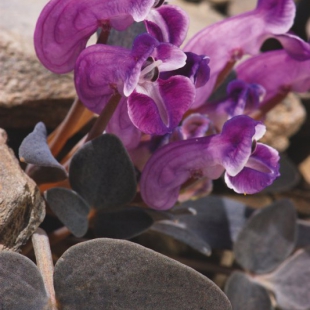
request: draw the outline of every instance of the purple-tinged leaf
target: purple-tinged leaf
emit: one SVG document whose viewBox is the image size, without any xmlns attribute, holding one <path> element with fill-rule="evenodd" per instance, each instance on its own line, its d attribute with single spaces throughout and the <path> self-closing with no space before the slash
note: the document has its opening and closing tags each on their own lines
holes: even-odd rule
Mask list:
<svg viewBox="0 0 310 310">
<path fill-rule="evenodd" d="M 216 84 L 219 74 L 228 66 L 246 54 L 259 54 L 261 45 L 265 39 L 275 34 L 282 34 L 287 32 L 292 25 L 295 13 L 295 3 L 291 0 L 259 0 L 256 9 L 249 12 L 223 20 L 208 27 L 197 33 L 186 45 L 184 51 L 193 52 L 199 55 L 207 55 L 212 60 L 210 63 L 211 74 L 209 82 L 203 87 L 197 90 L 197 95 L 193 107 L 196 108 L 202 105 L 208 98 L 211 94 Z"/>
<path fill-rule="evenodd" d="M 297 233 L 296 248 L 301 248 L 310 246 L 310 224 L 309 220 L 298 220 L 297 223 Z"/>
<path fill-rule="evenodd" d="M 212 249 L 231 249 L 234 241 L 236 240 L 237 236 L 244 226 L 249 215 L 253 211 L 244 205 L 234 200 L 213 196 L 209 196 L 196 200 L 190 200 L 181 204 L 182 205 L 176 207 L 171 211 L 188 209 L 197 214 L 181 215 L 174 216 L 176 221 L 198 236 L 202 240 L 211 246 Z"/>
<path fill-rule="evenodd" d="M 103 237 L 117 239 L 129 239 L 139 235 L 148 229 L 154 222 L 151 216 L 147 212 L 140 208 L 136 207 L 132 207 L 126 206 L 126 207 L 119 209 L 103 211 L 98 212 L 93 220 L 92 227 L 97 238 L 98 237 Z"/>
<path fill-rule="evenodd" d="M 65 73 L 71 71 L 74 67 L 77 58 L 86 45 L 89 38 L 97 29 L 101 27 L 106 30 L 112 27 L 118 30 L 124 30 L 135 21 L 139 22 L 144 20 L 148 14 L 154 3 L 154 0 L 137 0 L 133 1 L 127 0 L 118 1 L 114 0 L 51 0 L 43 9 L 37 22 L 34 37 L 35 47 L 37 55 L 41 62 L 50 70 L 56 73 Z"/>
<path fill-rule="evenodd" d="M 255 277 L 256 281 L 264 285 L 269 289 L 272 290 L 275 295 L 277 304 L 284 310 L 308 310 L 310 307 L 310 280 L 309 282 L 310 274 L 310 248 L 299 249 L 293 256 L 288 259 L 273 272 L 269 274 Z"/>
<path fill-rule="evenodd" d="M 181 76 L 170 77 L 168 80 L 159 80 L 154 83 L 145 83 L 137 88 L 137 91 L 130 95 L 128 99 L 128 108 L 129 116 L 135 126 L 145 133 L 150 134 L 162 135 L 171 132 L 178 125 L 186 111 L 190 108 L 195 96 L 195 88 L 188 78 Z"/>
<path fill-rule="evenodd" d="M 72 158 L 69 170 L 69 178 L 72 189 L 82 196 L 87 201 L 89 205 L 97 209 L 124 205 L 130 202 L 136 193 L 136 180 L 135 171 L 128 155 L 120 140 L 116 136 L 108 134 L 104 134 L 93 140 L 86 143 Z"/>
<path fill-rule="evenodd" d="M 234 247 L 234 251 L 237 262 L 246 270 L 259 274 L 267 273 L 273 270 L 283 262 L 291 253 L 295 246 L 295 242 L 297 233 L 296 216 L 295 208 L 289 200 L 281 200 L 253 214 L 239 234 Z"/>
<path fill-rule="evenodd" d="M 151 230 L 171 237 L 187 245 L 201 253 L 208 256 L 211 254 L 211 248 L 209 244 L 203 240 L 186 226 L 187 225 L 176 221 L 165 220 L 163 221 L 157 222 L 149 229 Z"/>
<path fill-rule="evenodd" d="M 272 310 L 274 309 L 271 303 L 271 300 L 266 289 L 262 286 L 258 284 L 251 280 L 249 276 L 242 272 L 237 271 L 232 274 L 227 281 L 225 288 L 225 292 L 230 301 L 234 310 Z"/>
<path fill-rule="evenodd" d="M 31 176 L 39 183 L 54 182 L 62 180 L 67 178 L 67 173 L 65 169 L 54 157 L 51 152 L 47 143 L 47 133 L 45 125 L 41 122 L 35 126 L 33 131 L 25 138 L 20 146 L 19 151 L 19 156 L 20 160 L 33 165 L 35 165 L 31 167 Z M 45 175 L 46 172 L 49 175 Z"/>
<path fill-rule="evenodd" d="M 170 43 L 174 45 L 179 46 L 183 43 L 187 33 L 189 24 L 189 18 L 187 14 L 180 8 L 176 6 L 170 5 L 165 5 L 155 10 L 151 10 L 146 19 L 145 22 L 146 27 L 149 33 L 157 39 L 157 41 Z"/>
<path fill-rule="evenodd" d="M 217 286 L 207 278 L 190 268 L 160 254 L 132 242 L 110 239 L 96 239 L 73 246 L 65 252 L 55 265 L 54 281 L 56 296 L 61 308 L 69 310 L 74 309 L 133 309 L 137 310 L 160 309 L 182 310 L 193 309 L 224 310 L 231 309 L 229 301 Z"/>
<path fill-rule="evenodd" d="M 71 231 L 73 235 L 77 237 L 81 237 L 85 235 L 87 231 L 88 227 L 88 215 L 90 208 L 88 204 L 75 192 L 71 190 L 64 188 L 59 188 L 55 187 L 45 192 L 44 196 L 49 206 L 63 224 Z"/>
<path fill-rule="evenodd" d="M 20 310 L 49 309 L 48 306 L 49 300 L 44 285 L 42 277 L 38 269 L 34 263 L 26 257 L 20 254 L 13 252 L 0 251 L 0 308 L 4 310 L 6 309 L 13 310 Z"/>
</svg>

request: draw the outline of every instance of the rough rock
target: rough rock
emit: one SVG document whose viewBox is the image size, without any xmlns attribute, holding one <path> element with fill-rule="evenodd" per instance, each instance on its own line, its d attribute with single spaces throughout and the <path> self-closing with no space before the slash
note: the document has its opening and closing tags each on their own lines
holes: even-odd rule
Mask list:
<svg viewBox="0 0 310 310">
<path fill-rule="evenodd" d="M 0 80 L 0 126 L 4 128 L 12 128 L 31 127 L 40 120 L 46 123 L 47 127 L 53 127 L 61 121 L 72 102 L 75 92 L 71 74 L 67 75 L 57 75 L 50 72 L 42 66 L 36 57 L 33 45 L 33 36 L 36 20 L 41 10 L 47 1 L 45 0 L 24 1 L 16 0 L 9 1 L 0 1 L 0 8 L 1 15 L 0 24 L 0 69 L 1 73 Z"/>
<path fill-rule="evenodd" d="M 18 251 L 21 246 L 28 240 L 43 220 L 45 216 L 45 203 L 38 188 L 33 180 L 28 177 L 20 167 L 18 161 L 10 148 L 6 144 L 7 136 L 4 130 L 0 128 L 0 250 L 9 250 Z"/>
<path fill-rule="evenodd" d="M 228 7 L 228 13 L 231 17 L 232 16 L 243 13 L 247 11 L 251 10 L 255 8 L 257 3 L 257 0 L 245 0 L 247 1 L 241 0 L 231 0 Z"/>
<path fill-rule="evenodd" d="M 290 137 L 297 132 L 305 120 L 306 118 L 306 112 L 298 96 L 292 93 L 290 93 L 283 101 L 268 113 L 264 122 L 267 128 L 267 131 L 263 138 L 259 141 L 269 145 L 275 148 L 281 152 L 285 151 L 289 145 L 289 137 Z"/>
</svg>

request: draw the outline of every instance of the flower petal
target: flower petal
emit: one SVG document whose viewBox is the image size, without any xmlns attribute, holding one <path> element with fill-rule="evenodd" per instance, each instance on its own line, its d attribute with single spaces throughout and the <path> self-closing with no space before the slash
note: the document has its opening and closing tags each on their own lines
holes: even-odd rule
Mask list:
<svg viewBox="0 0 310 310">
<path fill-rule="evenodd" d="M 92 111 L 99 114 L 111 97 L 117 91 L 122 95 L 123 83 L 130 66 L 134 62 L 130 56 L 130 51 L 122 48 L 100 44 L 91 46 L 84 50 L 80 55 L 77 60 L 75 68 L 75 86 L 79 97 L 85 106 Z"/>
<path fill-rule="evenodd" d="M 106 132 L 116 135 L 120 139 L 127 150 L 135 148 L 139 144 L 141 136 L 141 132 L 134 126 L 130 119 L 128 114 L 127 103 L 127 98 L 123 97 L 119 103 L 117 108 L 114 113 L 109 122 L 106 129 Z"/>
<path fill-rule="evenodd" d="M 250 157 L 244 169 L 241 170 L 241 172 L 234 176 L 230 176 L 228 172 L 225 173 L 225 180 L 228 187 L 239 193 L 253 194 L 258 192 L 262 190 L 266 187 L 270 185 L 279 175 L 279 156 L 278 152 L 274 149 L 264 144 L 258 143 L 255 150 Z"/>
<path fill-rule="evenodd" d="M 157 41 L 170 43 L 179 47 L 183 42 L 187 33 L 189 24 L 189 19 L 187 14 L 183 10 L 176 6 L 170 5 L 164 5 L 155 10 L 151 10 L 146 19 L 145 24 L 148 32 L 158 40 Z"/>
<path fill-rule="evenodd" d="M 157 46 L 157 47 L 152 55 L 153 56 L 158 60 L 159 60 L 163 61 L 159 68 L 160 72 L 174 70 L 183 67 L 186 63 L 186 55 L 182 50 L 175 46 L 171 44 L 167 43 L 162 43 Z"/>
<path fill-rule="evenodd" d="M 221 135 L 223 137 L 223 141 L 227 142 L 224 151 L 222 163 L 226 170 L 229 175 L 234 176 L 238 174 L 244 167 L 248 161 L 252 151 L 252 146 L 253 140 L 256 140 L 262 137 L 265 132 L 265 126 L 259 122 L 256 121 L 245 115 L 239 115 L 241 116 L 236 116 L 227 121 L 224 125 Z"/>
<path fill-rule="evenodd" d="M 263 41 L 269 36 L 285 33 L 292 25 L 295 13 L 295 3 L 291 0 L 259 0 L 257 8 L 252 11 L 233 17 L 224 20 L 208 27 L 202 30 L 191 39 L 186 45 L 184 50 L 196 53 L 200 55 L 208 55 L 212 60 L 210 64 L 211 74 L 209 82 L 203 87 L 197 90 L 196 100 L 193 106 L 195 108 L 200 106 L 205 102 L 212 92 L 216 84 L 218 76 L 229 63 L 232 64 L 244 54 L 258 54 Z"/>
<path fill-rule="evenodd" d="M 216 179 L 222 174 L 224 170 L 223 166 L 219 164 L 212 152 L 208 152 L 208 147 L 212 145 L 218 146 L 218 136 L 209 136 L 202 138 L 192 139 L 175 142 L 164 146 L 154 153 L 145 166 L 142 173 L 140 185 L 141 195 L 143 199 L 149 207 L 159 210 L 165 210 L 170 209 L 174 205 L 178 198 L 181 185 L 187 180 L 191 178 L 200 179 L 198 178 L 207 177 L 211 179 Z"/>
<path fill-rule="evenodd" d="M 51 0 L 43 9 L 38 20 L 35 31 L 34 38 L 36 53 L 42 64 L 50 70 L 56 73 L 65 73 L 71 71 L 74 67 L 75 62 L 80 53 L 85 47 L 88 40 L 92 34 L 96 32 L 97 28 L 101 26 L 109 27 L 110 25 L 118 30 L 124 30 L 134 21 L 138 22 L 144 20 L 154 4 L 154 0 L 138 0 L 134 1 L 122 0 Z"/>
<path fill-rule="evenodd" d="M 275 51 L 267 52 L 247 60 L 236 68 L 238 78 L 249 83 L 255 83 L 260 85 L 265 89 L 266 94 L 260 106 L 261 106 L 278 96 L 285 96 L 290 91 L 304 92 L 310 90 L 310 79 L 309 75 L 310 69 L 310 59 L 305 61 L 300 61 L 293 58 L 284 50 L 277 50 Z"/>
<path fill-rule="evenodd" d="M 162 135 L 171 132 L 178 125 L 182 118 L 184 113 L 188 110 L 194 100 L 195 92 L 194 87 L 188 78 L 180 76 L 176 76 L 166 80 L 158 80 L 156 83 L 146 82 L 138 86 L 135 92 L 130 95 L 128 99 L 128 106 L 129 116 L 136 127 L 145 133 L 150 134 Z"/>
<path fill-rule="evenodd" d="M 151 36 L 147 34 L 141 34 L 135 38 L 131 52 L 131 56 L 134 60 L 134 64 L 132 68 L 127 72 L 125 81 L 124 82 L 124 95 L 128 97 L 133 91 L 137 85 L 141 71 L 142 66 L 150 55 L 154 52 L 155 47 L 158 46 L 159 42 Z M 118 63 L 114 65 L 118 68 Z"/>
<path fill-rule="evenodd" d="M 188 77 L 194 84 L 196 88 L 202 87 L 206 84 L 209 79 L 210 75 L 209 61 L 210 61 L 209 57 L 203 56 L 198 55 L 190 52 L 186 52 L 186 65 L 176 70 L 171 71 L 162 73 L 161 76 L 162 79 L 166 79 L 172 76 L 177 75 L 182 75 Z"/>
<path fill-rule="evenodd" d="M 230 171 L 236 174 L 242 170 L 247 162 L 251 154 L 252 142 L 253 138 L 260 135 L 264 126 L 245 115 L 237 116 L 226 122 L 221 134 L 179 141 L 168 144 L 162 147 L 155 152 L 146 164 L 142 172 L 140 187 L 142 197 L 149 207 L 160 210 L 165 210 L 170 208 L 174 205 L 178 198 L 181 186 L 189 179 L 193 180 L 203 178 L 216 179 L 222 174 L 225 168 Z"/>
<path fill-rule="evenodd" d="M 226 120 L 234 116 L 245 114 L 255 110 L 259 105 L 261 99 L 265 93 L 264 88 L 257 84 L 248 84 L 241 80 L 234 80 L 228 84 L 227 91 L 227 97 L 223 100 L 216 102 L 209 102 L 198 110 L 202 113 L 207 114 L 217 128 L 221 129 Z"/>
<path fill-rule="evenodd" d="M 205 136 L 209 128 L 211 122 L 209 118 L 206 116 L 198 113 L 194 113 L 189 116 L 183 120 L 181 128 L 181 131 L 185 140 L 187 139 L 201 137 Z"/>
<path fill-rule="evenodd" d="M 287 34 L 273 36 L 275 37 L 274 38 L 278 40 L 289 55 L 293 58 L 297 60 L 302 61 L 309 60 L 310 58 L 310 45 L 309 43 L 304 41 L 298 37 L 292 34 L 286 33 Z"/>
</svg>

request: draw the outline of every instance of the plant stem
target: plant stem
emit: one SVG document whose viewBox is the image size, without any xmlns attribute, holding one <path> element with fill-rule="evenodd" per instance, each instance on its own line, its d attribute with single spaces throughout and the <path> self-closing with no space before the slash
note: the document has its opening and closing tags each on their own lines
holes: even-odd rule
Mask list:
<svg viewBox="0 0 310 310">
<path fill-rule="evenodd" d="M 100 114 L 95 123 L 88 134 L 88 135 L 85 142 L 89 141 L 101 135 L 104 131 L 113 114 L 117 107 L 122 97 L 119 93 L 115 93 L 117 94 L 113 95 L 105 107 Z"/>
<path fill-rule="evenodd" d="M 178 256 L 169 256 L 172 258 L 198 271 L 202 272 L 206 272 L 217 273 L 225 275 L 229 275 L 234 271 L 239 269 L 236 268 L 222 266 L 209 262 L 202 260 L 193 259 L 180 257 Z"/>
<path fill-rule="evenodd" d="M 79 130 L 92 118 L 94 114 L 85 108 L 79 98 L 76 98 L 73 104 L 65 118 L 62 122 L 48 137 L 48 141 L 51 151 L 54 156 L 57 156 L 69 138 Z M 106 44 L 110 33 L 110 27 L 102 30 L 97 40 L 97 44 Z"/>
<path fill-rule="evenodd" d="M 63 121 L 48 138 L 48 142 L 52 153 L 55 156 L 57 156 L 67 141 L 72 135 L 72 133 L 76 123 L 81 117 L 86 109 L 83 105 L 81 101 L 77 98 L 74 102 L 67 115 Z"/>
<path fill-rule="evenodd" d="M 32 241 L 38 268 L 40 270 L 43 280 L 47 294 L 50 300 L 51 310 L 57 310 L 57 303 L 53 283 L 53 275 L 54 269 L 50 246 L 48 237 L 44 230 L 39 227 L 32 237 Z"/>
<path fill-rule="evenodd" d="M 51 245 L 54 245 L 63 240 L 67 238 L 71 233 L 67 227 L 65 226 L 62 227 L 52 232 L 48 235 L 49 239 Z"/>
<path fill-rule="evenodd" d="M 271 110 L 278 104 L 283 100 L 286 99 L 284 98 L 288 95 L 288 91 L 284 93 L 278 94 L 276 95 L 267 102 L 261 107 L 257 110 L 248 115 L 250 116 L 250 117 L 256 120 L 260 120 Z"/>
<path fill-rule="evenodd" d="M 225 66 L 221 72 L 219 74 L 216 81 L 215 85 L 213 89 L 213 92 L 219 87 L 226 78 L 233 68 L 236 62 L 237 61 L 230 60 L 232 61 L 227 62 Z"/>
</svg>

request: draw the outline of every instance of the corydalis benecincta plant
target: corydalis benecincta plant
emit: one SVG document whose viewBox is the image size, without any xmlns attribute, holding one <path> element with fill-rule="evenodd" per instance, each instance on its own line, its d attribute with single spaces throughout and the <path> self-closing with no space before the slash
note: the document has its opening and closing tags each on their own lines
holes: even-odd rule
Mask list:
<svg viewBox="0 0 310 310">
<path fill-rule="evenodd" d="M 257 193 L 272 183 L 279 175 L 278 154 L 274 149 L 256 142 L 264 133 L 264 126 L 259 122 L 248 117 L 254 115 L 258 121 L 265 111 L 271 108 L 290 90 L 307 90 L 309 82 L 302 68 L 308 58 L 308 44 L 291 35 L 286 34 L 292 24 L 295 13 L 295 6 L 292 0 L 260 0 L 255 9 L 247 13 L 227 19 L 204 29 L 188 41 L 183 52 L 179 47 L 184 40 L 188 24 L 186 14 L 176 7 L 164 4 L 160 1 L 146 1 L 133 5 L 128 1 L 94 1 L 90 6 L 84 1 L 51 1 L 44 9 L 37 24 L 35 36 L 36 52 L 43 63 L 52 70 L 60 73 L 75 69 L 75 84 L 79 97 L 87 108 L 96 113 L 103 114 L 111 99 L 117 94 L 121 97 L 115 113 L 104 128 L 107 132 L 116 134 L 123 142 L 128 151 L 134 164 L 142 173 L 140 184 L 141 196 L 149 207 L 157 209 L 170 209 L 178 200 L 180 191 L 196 181 L 201 180 L 197 187 L 198 192 L 210 192 L 213 180 L 225 173 L 226 184 L 238 193 Z M 274 72 L 265 72 L 270 76 L 281 68 L 269 56 L 271 52 L 256 56 L 236 67 L 237 79 L 228 85 L 226 97 L 214 101 L 210 96 L 241 57 L 246 54 L 253 55 L 259 54 L 262 43 L 269 37 L 277 38 L 285 49 L 280 53 L 285 53 L 300 65 L 300 74 L 282 84 L 274 77 L 268 85 L 261 80 L 252 78 L 259 67 L 250 65 L 266 58 L 266 65 L 272 62 Z M 134 22 L 144 21 L 147 32 L 136 37 L 131 49 L 103 44 L 97 44 L 85 47 L 90 35 L 100 28 L 102 33 L 108 35 L 111 27 L 122 32 Z"/>
<path fill-rule="evenodd" d="M 295 61 L 305 61 L 308 55 L 306 43 L 286 34 L 292 24 L 295 12 L 295 6 L 292 0 L 260 0 L 253 11 L 217 23 L 201 31 L 188 42 L 183 51 L 179 48 L 185 37 L 189 21 L 185 13 L 176 7 L 165 4 L 161 1 L 144 1 L 132 3 L 128 1 L 93 1 L 91 5 L 85 1 L 53 0 L 44 9 L 37 24 L 35 35 L 35 43 L 37 54 L 45 66 L 55 72 L 62 73 L 75 69 L 75 85 L 80 99 L 87 108 L 98 114 L 104 114 L 109 102 L 116 95 L 120 96 L 118 107 L 105 129 L 119 137 L 130 152 L 133 163 L 142 173 L 140 184 L 141 196 L 149 207 L 157 209 L 170 209 L 178 200 L 180 190 L 185 190 L 187 185 L 201 179 L 201 189 L 196 189 L 201 192 L 211 192 L 212 180 L 221 176 L 224 171 L 226 184 L 238 193 L 256 193 L 268 186 L 279 176 L 278 153 L 270 147 L 256 142 L 264 133 L 264 125 L 242 114 L 252 114 L 261 108 L 265 98 L 274 97 L 269 87 L 246 77 L 246 65 L 236 66 L 238 80 L 228 84 L 226 97 L 219 101 L 207 100 L 213 91 L 220 85 L 233 66 L 242 56 L 259 54 L 262 43 L 269 37 L 276 37 Z M 144 21 L 146 32 L 134 38 L 131 49 L 106 44 L 110 29 L 125 30 L 134 22 Z M 88 39 L 99 27 L 101 34 L 97 44 L 86 47 Z M 275 82 L 272 92 L 283 87 Z M 291 83 L 300 85 L 298 77 Z"/>
</svg>

